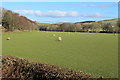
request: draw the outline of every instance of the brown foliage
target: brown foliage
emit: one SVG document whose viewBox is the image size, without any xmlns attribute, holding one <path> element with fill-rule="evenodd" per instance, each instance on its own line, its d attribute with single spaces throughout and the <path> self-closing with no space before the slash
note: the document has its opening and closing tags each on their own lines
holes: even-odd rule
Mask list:
<svg viewBox="0 0 120 80">
<path fill-rule="evenodd" d="M 21 30 L 34 30 L 38 29 L 37 25 L 38 26 L 35 21 L 33 21 L 27 18 L 28 17 L 21 16 L 17 13 L 15 13 L 9 10 L 4 10 L 6 9 L 3 10 L 4 12 L 2 20 L 3 27 L 8 31 Z"/>
<path fill-rule="evenodd" d="M 59 66 L 45 64 L 41 63 L 37 63 L 29 62 L 28 60 L 21 58 L 14 57 L 8 56 L 3 56 L 2 61 L 3 66 L 2 69 L 2 78 L 5 79 L 11 79 L 15 78 L 13 79 L 24 80 L 87 80 L 91 78 L 92 78 L 91 75 L 86 74 L 82 72 L 78 72 L 71 70 L 63 68 L 57 67 Z"/>
</svg>

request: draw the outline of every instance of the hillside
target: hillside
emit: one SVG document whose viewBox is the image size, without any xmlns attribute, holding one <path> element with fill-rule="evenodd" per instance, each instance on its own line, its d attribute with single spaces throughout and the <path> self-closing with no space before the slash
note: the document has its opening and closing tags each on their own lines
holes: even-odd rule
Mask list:
<svg viewBox="0 0 120 80">
<path fill-rule="evenodd" d="M 111 20 L 96 21 L 86 21 L 82 22 L 70 23 L 64 23 L 52 24 L 46 25 L 42 26 L 44 25 L 40 26 L 42 25 L 39 26 L 39 30 L 46 31 L 54 31 L 69 32 L 85 32 L 100 33 L 119 33 L 120 31 L 120 26 L 118 24 L 118 20 L 116 19 L 109 19 Z"/>
<path fill-rule="evenodd" d="M 39 25 L 49 25 L 49 23 L 36 23 Z"/>
<path fill-rule="evenodd" d="M 118 23 L 118 19 L 108 19 L 110 20 L 105 20 L 99 21 L 97 22 L 108 23 Z"/>
</svg>

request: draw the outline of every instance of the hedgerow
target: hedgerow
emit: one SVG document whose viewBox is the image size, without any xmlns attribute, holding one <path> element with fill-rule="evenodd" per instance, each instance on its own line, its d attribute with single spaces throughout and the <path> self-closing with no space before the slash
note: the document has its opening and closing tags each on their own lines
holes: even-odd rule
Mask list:
<svg viewBox="0 0 120 80">
<path fill-rule="evenodd" d="M 3 80 L 5 79 L 6 80 L 14 80 L 12 79 L 19 80 L 88 80 L 92 79 L 92 76 L 84 73 L 83 72 L 79 72 L 72 70 L 64 68 L 59 67 L 54 65 L 52 65 L 41 63 L 30 62 L 27 60 L 23 58 L 14 57 L 10 56 L 3 56 L 2 59 L 2 76 Z"/>
</svg>

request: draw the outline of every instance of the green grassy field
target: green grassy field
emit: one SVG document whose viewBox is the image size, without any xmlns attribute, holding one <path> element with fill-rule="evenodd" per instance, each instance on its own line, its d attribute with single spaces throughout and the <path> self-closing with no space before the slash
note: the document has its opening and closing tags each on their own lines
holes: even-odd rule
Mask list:
<svg viewBox="0 0 120 80">
<path fill-rule="evenodd" d="M 104 20 L 99 22 L 106 23 L 110 23 L 115 24 L 113 23 L 117 24 L 118 23 L 118 19 L 111 19 L 107 20 Z"/>
<path fill-rule="evenodd" d="M 114 34 L 95 33 L 82 33 L 58 32 L 37 32 L 33 31 L 35 32 L 17 32 L 3 33 L 3 39 L 2 37 L 3 45 L 3 54 L 6 55 L 11 55 L 26 58 L 30 60 L 31 61 L 40 62 L 44 63 L 53 64 L 63 67 L 85 72 L 86 73 L 92 74 L 95 77 L 102 76 L 106 77 L 110 77 L 115 78 L 119 76 L 117 74 L 118 70 L 118 46 L 118 37 L 113 35 Z M 60 35 L 62 37 L 62 41 L 57 41 L 57 39 Z M 12 38 L 10 40 L 6 40 L 7 36 L 8 37 Z M 54 33 L 57 36 L 53 36 Z"/>
</svg>

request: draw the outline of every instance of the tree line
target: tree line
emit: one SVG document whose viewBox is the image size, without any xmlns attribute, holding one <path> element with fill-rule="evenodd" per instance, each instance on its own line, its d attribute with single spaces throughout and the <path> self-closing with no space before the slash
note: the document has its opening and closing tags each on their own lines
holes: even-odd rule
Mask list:
<svg viewBox="0 0 120 80">
<path fill-rule="evenodd" d="M 95 22 L 84 22 L 86 23 L 82 22 L 78 22 L 80 23 L 66 23 L 56 24 L 42 25 L 39 26 L 39 30 L 44 31 L 55 31 L 70 32 L 95 32 L 96 33 L 101 32 L 102 33 L 103 32 L 108 33 L 112 33 L 112 32 L 116 33 L 120 32 L 120 28 L 118 24 L 116 23 L 109 23 Z"/>
<path fill-rule="evenodd" d="M 23 16 L 21 16 L 17 13 L 15 13 L 9 10 L 3 9 L 2 10 L 2 25 L 6 30 L 7 31 L 21 30 L 34 30 L 38 28 L 38 26 L 36 22 L 29 19 Z"/>
</svg>

